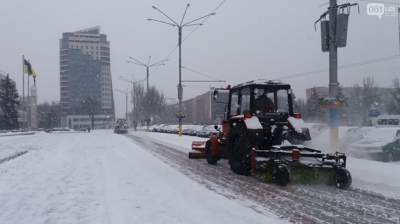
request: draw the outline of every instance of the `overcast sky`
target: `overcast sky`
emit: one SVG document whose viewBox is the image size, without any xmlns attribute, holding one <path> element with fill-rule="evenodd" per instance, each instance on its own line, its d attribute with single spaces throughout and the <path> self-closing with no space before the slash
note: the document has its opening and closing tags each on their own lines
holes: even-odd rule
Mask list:
<svg viewBox="0 0 400 224">
<path fill-rule="evenodd" d="M 59 101 L 59 40 L 64 32 L 69 32 L 100 25 L 102 33 L 106 34 L 111 44 L 111 66 L 114 89 L 126 89 L 130 86 L 119 79 L 120 75 L 130 79 L 133 73 L 136 79 L 144 79 L 145 69 L 125 62 L 129 56 L 144 60 L 151 55 L 155 61 L 164 59 L 177 44 L 177 29 L 165 25 L 146 21 L 148 17 L 165 20 L 159 13 L 151 8 L 152 4 L 158 6 L 174 19 L 179 20 L 188 1 L 182 0 L 117 0 L 111 1 L 83 0 L 3 0 L 0 6 L 0 70 L 8 72 L 21 90 L 21 58 L 24 53 L 38 73 L 38 102 Z M 277 1 L 255 0 L 226 0 L 213 17 L 206 21 L 205 25 L 196 30 L 183 44 L 183 65 L 218 79 L 228 80 L 229 85 L 258 78 L 278 80 L 282 77 L 298 73 L 328 68 L 328 53 L 321 53 L 319 28 L 315 33 L 313 23 L 326 9 L 328 0 L 281 0 Z M 399 41 L 397 16 L 384 16 L 380 19 L 376 16 L 368 16 L 366 12 L 367 1 L 360 1 L 360 15 L 354 8 L 349 23 L 348 46 L 339 50 L 339 64 L 346 64 L 399 54 Z M 346 87 L 362 81 L 363 77 L 372 75 L 381 86 L 390 86 L 391 80 L 400 74 L 399 59 L 339 70 L 339 82 Z M 178 55 L 176 50 L 170 56 L 167 65 L 151 71 L 150 84 L 155 85 L 164 92 L 167 97 L 176 98 L 177 92 L 176 88 L 178 77 Z M 328 72 L 282 80 L 291 83 L 296 95 L 305 97 L 305 88 L 315 86 L 326 86 L 328 82 Z M 192 0 L 187 16 L 188 21 L 213 11 L 222 0 Z M 186 84 L 184 91 L 185 99 L 207 91 L 211 84 Z M 116 106 L 117 116 L 122 116 L 124 109 L 124 96 L 115 91 L 114 95 Z M 184 70 L 182 79 L 206 79 L 203 76 Z M 385 4 L 388 8 L 399 0 L 392 0 Z M 194 28 L 186 28 L 184 35 L 189 33 Z"/>
</svg>

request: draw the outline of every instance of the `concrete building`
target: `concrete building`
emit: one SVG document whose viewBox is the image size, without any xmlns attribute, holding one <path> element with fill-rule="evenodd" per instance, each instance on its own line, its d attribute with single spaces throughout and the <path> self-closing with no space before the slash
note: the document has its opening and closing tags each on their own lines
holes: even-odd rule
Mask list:
<svg viewBox="0 0 400 224">
<path fill-rule="evenodd" d="M 87 115 L 68 115 L 66 118 L 68 127 L 73 129 L 80 130 L 84 129 L 91 128 L 91 118 Z M 94 118 L 94 128 L 97 129 L 107 129 L 112 128 L 114 123 L 114 119 L 109 115 L 95 115 Z"/>
<path fill-rule="evenodd" d="M 108 116 L 114 119 L 115 115 L 110 64 L 110 45 L 105 34 L 101 34 L 99 26 L 74 32 L 69 32 L 63 33 L 63 37 L 60 41 L 60 101 L 62 113 L 62 126 L 68 127 L 67 116 L 72 115 L 87 115 L 87 105 L 84 104 L 88 99 L 95 100 L 94 110 L 96 115 Z"/>
<path fill-rule="evenodd" d="M 220 93 L 218 102 L 214 101 L 212 93 L 214 92 L 212 90 L 205 93 L 190 99 L 183 101 L 183 107 L 185 116 L 184 121 L 185 124 L 220 124 L 224 117 L 226 104 L 220 102 L 222 101 L 227 103 L 228 96 L 224 93 Z M 177 119 L 175 116 L 178 111 L 178 104 L 173 104 L 168 106 L 169 116 L 165 116 L 163 122 L 170 123 L 176 123 Z"/>
</svg>

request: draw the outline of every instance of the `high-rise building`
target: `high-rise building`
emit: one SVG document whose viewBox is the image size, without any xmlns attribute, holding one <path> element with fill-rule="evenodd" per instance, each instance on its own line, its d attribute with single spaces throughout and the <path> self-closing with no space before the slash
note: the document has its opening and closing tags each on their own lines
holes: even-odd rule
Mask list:
<svg viewBox="0 0 400 224">
<path fill-rule="evenodd" d="M 63 33 L 63 37 L 60 41 L 60 101 L 62 113 L 62 126 L 70 126 L 67 121 L 67 116 L 80 115 L 87 115 L 89 110 L 94 112 L 95 115 L 104 115 L 114 120 L 114 105 L 111 74 L 110 63 L 110 44 L 107 40 L 107 36 L 100 33 L 100 27 L 95 27 L 73 32 L 69 32 Z M 95 102 L 89 104 L 88 101 Z"/>
</svg>

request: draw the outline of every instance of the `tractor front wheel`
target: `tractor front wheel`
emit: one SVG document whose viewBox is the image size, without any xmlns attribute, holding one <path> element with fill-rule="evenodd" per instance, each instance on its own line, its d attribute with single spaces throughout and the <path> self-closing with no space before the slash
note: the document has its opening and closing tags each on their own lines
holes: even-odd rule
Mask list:
<svg viewBox="0 0 400 224">
<path fill-rule="evenodd" d="M 350 173 L 347 169 L 343 168 L 337 168 L 336 170 L 335 177 L 336 187 L 340 189 L 348 189 L 350 186 L 352 182 L 352 178 Z"/>
</svg>

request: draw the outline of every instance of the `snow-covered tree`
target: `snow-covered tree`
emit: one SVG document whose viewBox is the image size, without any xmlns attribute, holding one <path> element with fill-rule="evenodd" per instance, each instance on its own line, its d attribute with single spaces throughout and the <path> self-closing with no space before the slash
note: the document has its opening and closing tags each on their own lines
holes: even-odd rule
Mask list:
<svg viewBox="0 0 400 224">
<path fill-rule="evenodd" d="M 1 111 L 0 122 L 0 128 L 3 129 L 9 130 L 18 128 L 18 114 L 17 107 L 19 104 L 19 98 L 15 84 L 15 82 L 11 80 L 8 74 L 6 74 L 8 75 L 4 78 L 0 80 L 0 107 Z"/>
<path fill-rule="evenodd" d="M 144 97 L 143 103 L 143 107 L 147 117 L 144 118 L 146 119 L 150 119 L 148 118 L 156 119 L 160 117 L 163 113 L 165 110 L 166 102 L 165 104 L 165 99 L 163 93 L 160 92 L 153 86 L 149 88 L 148 93 L 147 91 Z"/>
<path fill-rule="evenodd" d="M 393 80 L 393 90 L 391 90 L 390 95 L 390 97 L 387 103 L 386 104 L 386 109 L 389 114 L 400 114 L 400 79 L 398 78 L 397 78 Z"/>
<path fill-rule="evenodd" d="M 363 118 L 363 124 L 366 125 L 369 123 L 368 120 L 368 114 L 371 108 L 375 103 L 380 102 L 380 96 L 378 92 L 378 86 L 374 80 L 373 77 L 367 77 L 363 79 L 362 99 L 362 109 L 361 114 Z"/>
<path fill-rule="evenodd" d="M 59 103 L 52 102 L 51 104 L 47 103 L 40 104 L 37 106 L 38 118 L 38 127 L 43 128 L 51 128 L 58 127 L 60 126 L 61 118 L 61 108 Z"/>
<path fill-rule="evenodd" d="M 133 121 L 144 121 L 151 118 L 152 119 L 160 120 L 160 117 L 165 116 L 166 107 L 165 98 L 163 94 L 155 87 L 151 86 L 147 92 L 145 90 L 143 84 L 136 84 L 134 90 L 132 100 L 133 100 L 134 110 L 133 117 Z"/>
</svg>

